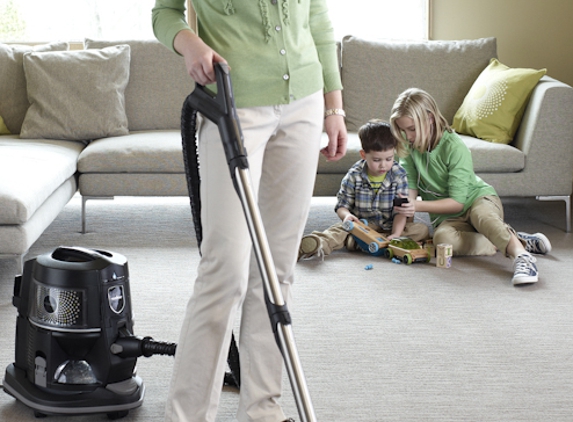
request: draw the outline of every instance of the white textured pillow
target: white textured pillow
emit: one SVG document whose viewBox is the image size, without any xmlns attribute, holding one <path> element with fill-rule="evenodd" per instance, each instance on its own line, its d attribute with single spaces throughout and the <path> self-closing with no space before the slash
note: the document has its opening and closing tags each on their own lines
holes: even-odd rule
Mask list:
<svg viewBox="0 0 573 422">
<path fill-rule="evenodd" d="M 30 104 L 23 123 L 20 134 L 21 138 L 37 138 L 71 140 L 88 140 L 103 137 L 128 135 L 128 124 L 125 108 L 124 92 L 129 80 L 130 56 L 130 47 L 125 44 L 98 50 L 89 50 L 37 53 L 25 53 L 23 62 L 27 83 L 28 97 Z"/>
<path fill-rule="evenodd" d="M 64 42 L 58 42 L 33 47 L 21 45 L 14 45 L 0 44 L 0 114 L 3 118 L 7 128 L 11 133 L 15 134 L 19 133 L 27 110 L 29 106 L 26 90 L 26 81 L 23 68 L 23 56 L 25 52 L 33 51 L 37 52 L 50 51 L 63 51 L 68 49 L 68 44 Z"/>
</svg>

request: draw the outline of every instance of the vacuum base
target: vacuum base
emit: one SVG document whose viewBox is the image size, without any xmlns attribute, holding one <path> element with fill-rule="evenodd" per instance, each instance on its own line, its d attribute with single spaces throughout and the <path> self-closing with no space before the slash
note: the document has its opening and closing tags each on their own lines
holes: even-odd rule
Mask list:
<svg viewBox="0 0 573 422">
<path fill-rule="evenodd" d="M 35 411 L 36 416 L 47 415 L 77 415 L 101 413 L 107 413 L 110 418 L 115 419 L 127 415 L 129 410 L 142 406 L 145 388 L 140 377 L 134 376 L 128 380 L 102 387 L 90 392 L 70 393 L 66 394 L 50 392 L 46 389 L 39 388 L 28 380 L 24 371 L 11 364 L 6 368 L 3 384 L 5 391 L 21 402 Z"/>
</svg>

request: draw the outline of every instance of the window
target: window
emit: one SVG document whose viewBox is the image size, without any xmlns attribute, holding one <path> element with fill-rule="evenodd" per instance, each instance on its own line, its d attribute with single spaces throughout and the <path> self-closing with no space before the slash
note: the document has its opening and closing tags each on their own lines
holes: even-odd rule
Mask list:
<svg viewBox="0 0 573 422">
<path fill-rule="evenodd" d="M 155 4 L 155 0 L 0 0 L 0 14 L 2 21 L 0 28 L 0 39 L 4 42 L 21 42 L 32 43 L 61 40 L 66 41 L 82 41 L 86 38 L 103 39 L 149 39 L 154 38 L 151 25 L 151 10 Z"/>
<path fill-rule="evenodd" d="M 368 39 L 402 39 L 423 40 L 428 39 L 428 28 L 429 0 L 327 0 L 330 16 L 334 27 L 336 40 L 346 35 L 352 35 Z"/>
<path fill-rule="evenodd" d="M 82 42 L 84 38 L 105 39 L 153 39 L 151 23 L 151 10 L 154 6 L 155 0 L 0 0 L 0 14 L 1 18 L 0 35 L 1 42 L 19 42 L 34 43 L 59 40 Z M 370 39 L 388 38 L 395 39 L 428 39 L 428 0 L 326 0 L 335 30 L 336 39 L 340 40 L 344 35 L 353 35 Z"/>
</svg>

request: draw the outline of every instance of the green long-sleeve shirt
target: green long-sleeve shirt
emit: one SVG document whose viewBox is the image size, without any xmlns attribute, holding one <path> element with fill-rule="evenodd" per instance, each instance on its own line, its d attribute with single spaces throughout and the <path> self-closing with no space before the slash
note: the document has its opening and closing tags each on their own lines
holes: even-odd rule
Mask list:
<svg viewBox="0 0 573 422">
<path fill-rule="evenodd" d="M 462 215 L 473 203 L 477 198 L 488 195 L 496 195 L 495 189 L 474 173 L 471 152 L 456 133 L 445 131 L 436 148 L 431 151 L 422 153 L 415 149 L 409 148 L 409 155 L 399 161 L 407 172 L 409 188 L 417 190 L 423 200 L 434 200 L 450 198 L 464 205 L 463 211 L 456 214 L 430 214 L 435 227 L 445 219 Z"/>
<path fill-rule="evenodd" d="M 328 92 L 342 88 L 338 64 L 336 46 L 325 0 L 193 0 L 198 20 L 198 32 L 204 42 L 226 59 L 230 66 L 236 105 L 240 107 L 248 107 L 286 104 L 321 90 Z M 185 19 L 185 0 L 157 0 L 153 12 L 153 29 L 158 40 L 173 50 L 173 41 L 179 31 L 189 28 Z"/>
</svg>

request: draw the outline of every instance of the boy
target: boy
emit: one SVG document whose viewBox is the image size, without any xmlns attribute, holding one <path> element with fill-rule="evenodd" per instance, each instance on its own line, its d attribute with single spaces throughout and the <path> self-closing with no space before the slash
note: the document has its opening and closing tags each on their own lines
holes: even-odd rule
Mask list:
<svg viewBox="0 0 573 422">
<path fill-rule="evenodd" d="M 357 250 L 353 237 L 343 229 L 342 223 L 348 220 L 353 221 L 367 220 L 370 227 L 391 239 L 401 236 L 407 236 L 418 242 L 428 238 L 429 230 L 425 224 L 408 222 L 405 216 L 394 212 L 393 201 L 396 197 L 408 198 L 408 184 L 405 170 L 393 159 L 397 142 L 391 133 L 390 124 L 377 120 L 372 120 L 361 127 L 358 133 L 362 147 L 360 154 L 362 158 L 352 166 L 343 179 L 337 197 L 336 212 L 342 222 L 334 225 L 322 232 L 316 231 L 303 237 L 300 245 L 298 259 L 306 259 L 317 256 L 323 257 L 344 246 L 351 250 Z"/>
</svg>

